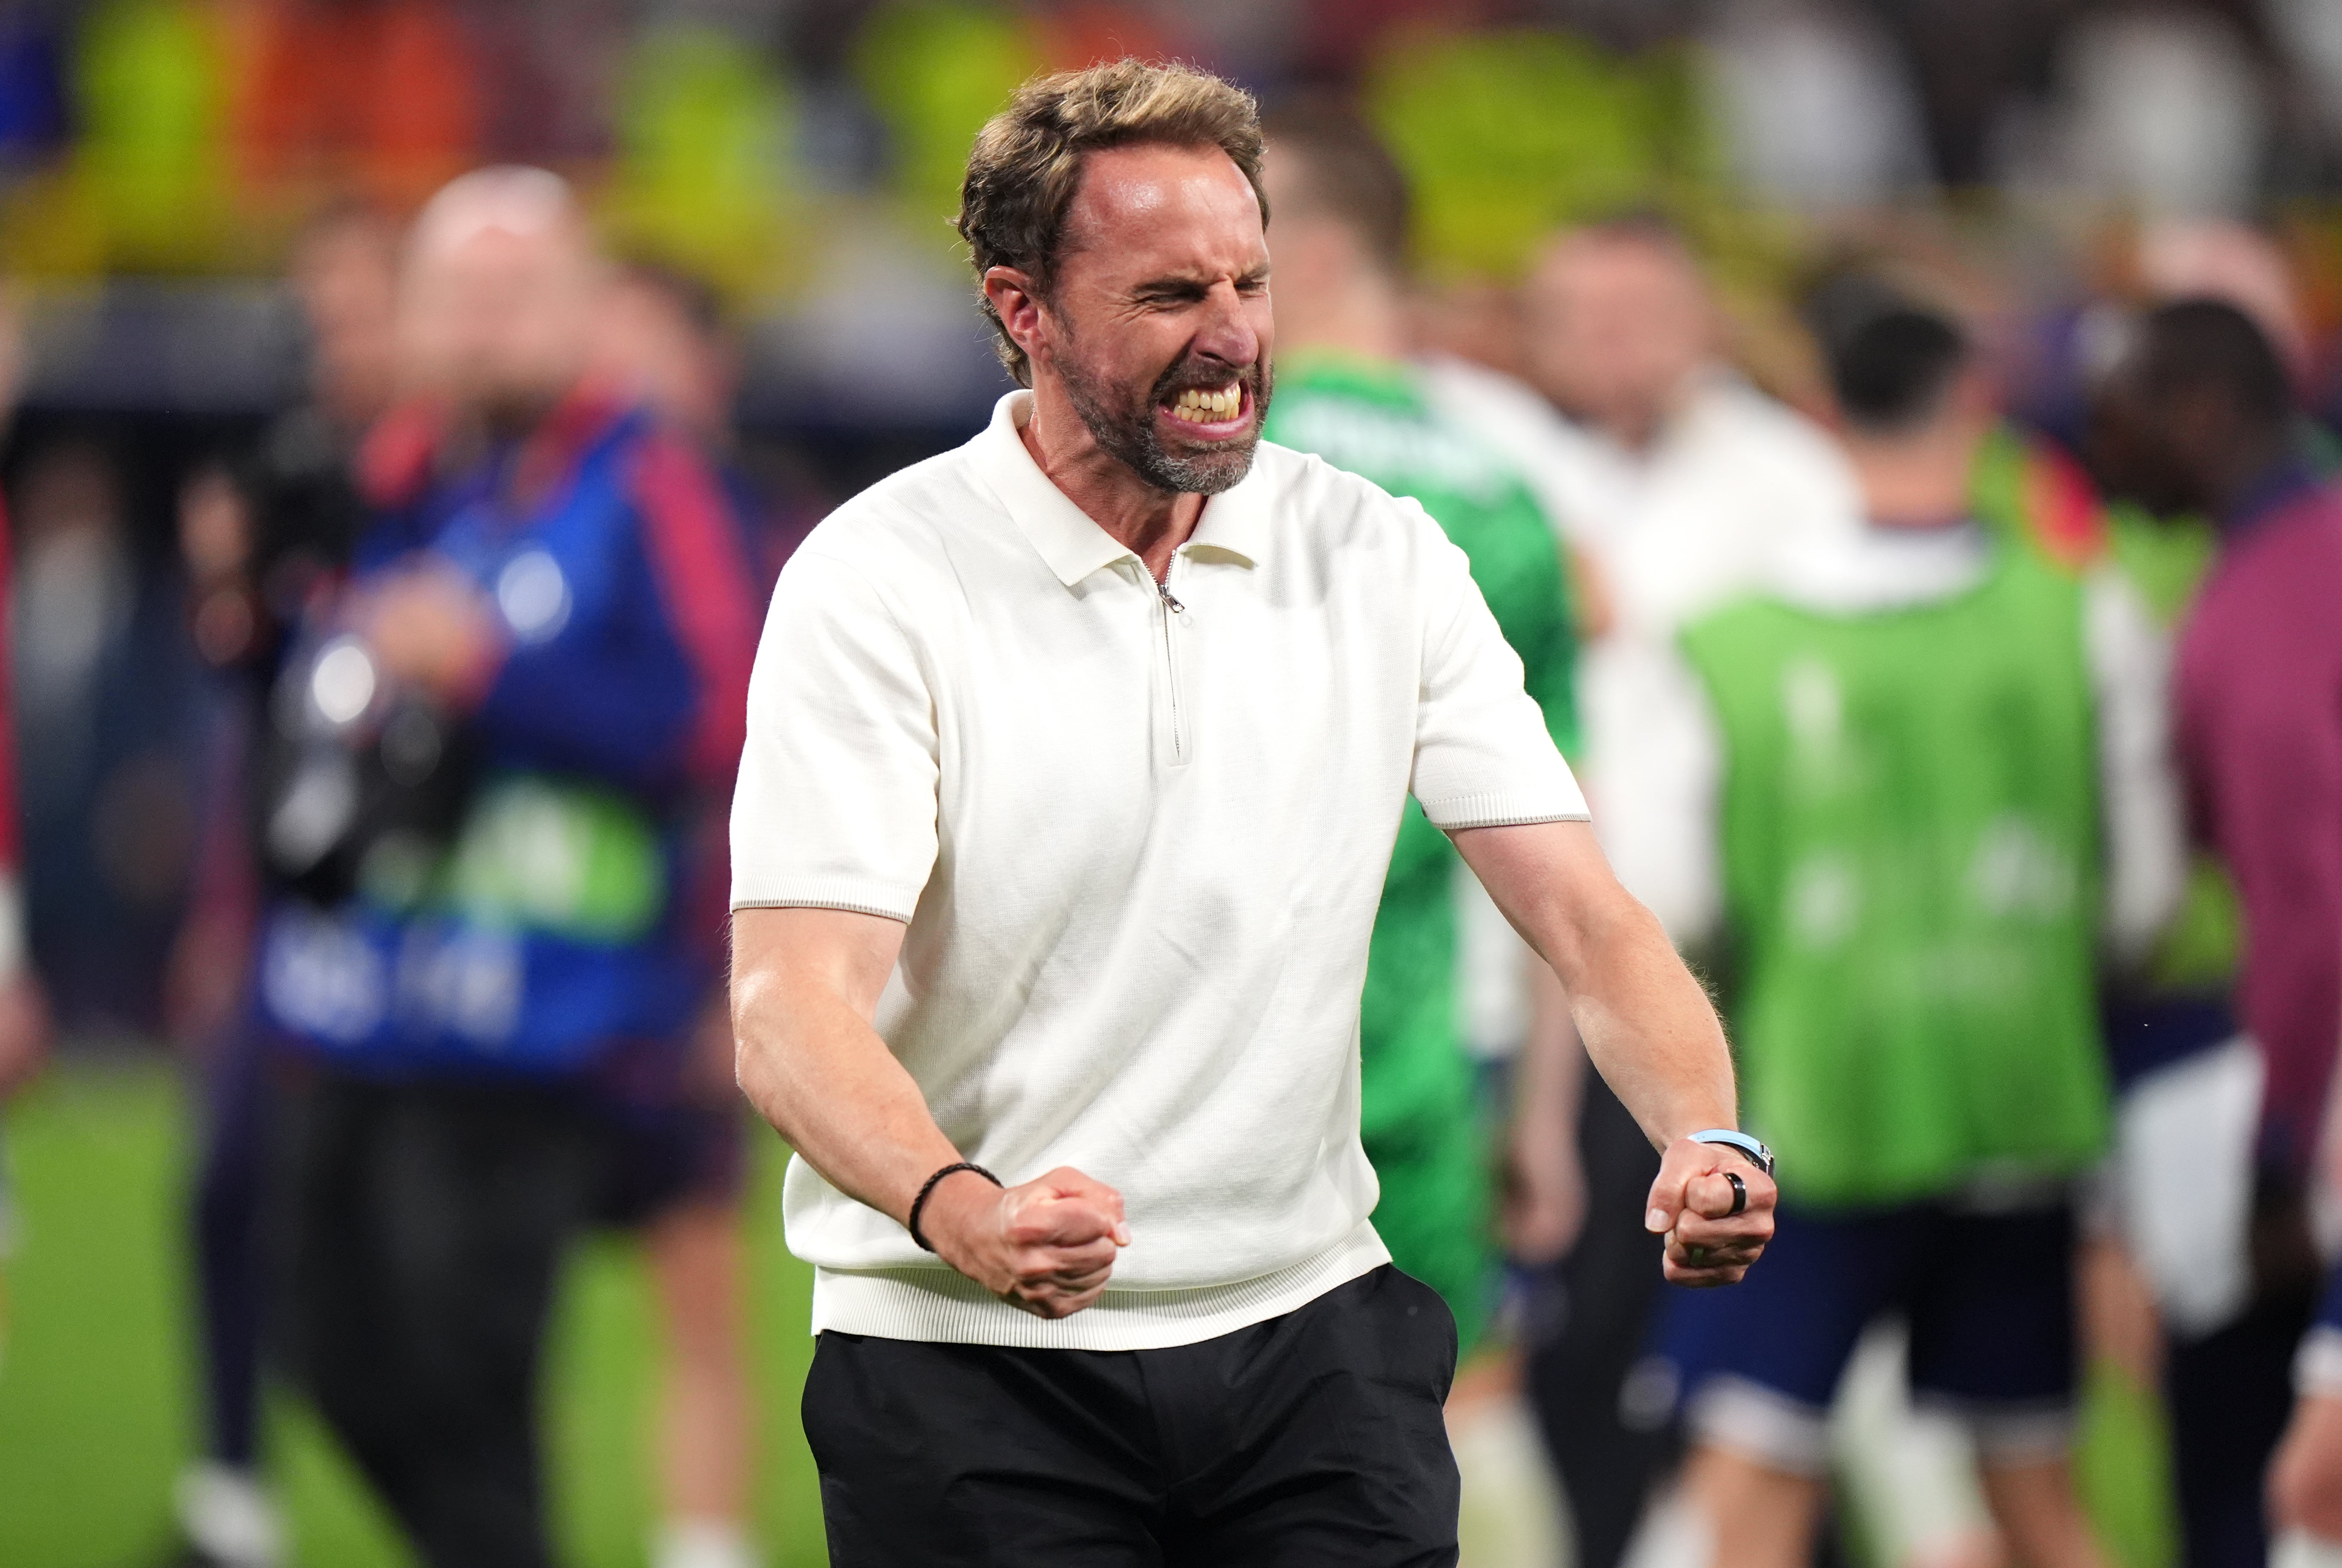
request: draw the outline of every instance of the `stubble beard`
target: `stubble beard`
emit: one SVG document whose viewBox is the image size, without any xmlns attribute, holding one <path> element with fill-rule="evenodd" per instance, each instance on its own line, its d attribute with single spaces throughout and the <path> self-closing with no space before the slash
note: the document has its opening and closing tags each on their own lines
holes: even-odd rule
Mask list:
<svg viewBox="0 0 2342 1568">
<path fill-rule="evenodd" d="M 1075 410 L 1100 448 L 1132 470 L 1149 485 L 1165 493 L 1217 494 L 1243 481 L 1251 467 L 1273 389 L 1273 370 L 1263 361 L 1244 368 L 1236 377 L 1249 393 L 1253 416 L 1246 434 L 1185 454 L 1169 451 L 1160 438 L 1155 411 L 1187 388 L 1226 385 L 1224 371 L 1210 379 L 1188 364 L 1174 364 L 1136 400 L 1092 374 L 1087 365 L 1073 355 L 1060 355 L 1056 365 Z"/>
</svg>

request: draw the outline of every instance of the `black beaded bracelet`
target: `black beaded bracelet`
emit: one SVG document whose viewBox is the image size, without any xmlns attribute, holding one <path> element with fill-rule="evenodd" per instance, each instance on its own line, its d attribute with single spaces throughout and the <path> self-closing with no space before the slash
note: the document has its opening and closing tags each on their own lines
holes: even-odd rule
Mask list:
<svg viewBox="0 0 2342 1568">
<path fill-rule="evenodd" d="M 936 1249 L 925 1238 L 920 1227 L 921 1213 L 941 1180 L 959 1172 L 971 1172 L 982 1176 L 998 1188 L 1005 1185 L 1000 1179 L 985 1168 L 971 1162 L 959 1162 L 943 1166 L 927 1178 L 910 1208 L 906 1227 L 913 1240 L 921 1249 L 933 1253 Z"/>
</svg>

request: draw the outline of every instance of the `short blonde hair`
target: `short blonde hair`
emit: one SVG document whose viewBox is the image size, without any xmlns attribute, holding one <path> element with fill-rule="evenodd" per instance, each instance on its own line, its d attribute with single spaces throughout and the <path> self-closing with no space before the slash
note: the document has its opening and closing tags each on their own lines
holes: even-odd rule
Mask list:
<svg viewBox="0 0 2342 1568">
<path fill-rule="evenodd" d="M 1262 134 L 1257 106 L 1250 94 L 1216 76 L 1181 65 L 1151 64 L 1128 58 L 1028 81 L 979 132 L 968 161 L 956 226 L 969 246 L 977 278 L 996 265 L 1023 270 L 1046 294 L 1086 153 L 1116 146 L 1146 144 L 1220 148 L 1250 182 L 1266 222 L 1268 204 L 1261 184 Z M 996 331 L 998 357 L 1020 385 L 1030 385 L 1031 373 L 1026 355 L 1011 339 L 988 297 L 980 306 Z"/>
</svg>

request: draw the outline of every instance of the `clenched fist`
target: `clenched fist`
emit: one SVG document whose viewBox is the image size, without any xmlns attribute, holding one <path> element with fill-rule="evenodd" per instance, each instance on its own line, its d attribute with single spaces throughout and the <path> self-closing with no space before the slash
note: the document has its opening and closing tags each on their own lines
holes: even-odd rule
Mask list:
<svg viewBox="0 0 2342 1568">
<path fill-rule="evenodd" d="M 1737 1283 L 1772 1237 L 1777 1191 L 1772 1178 L 1731 1146 L 1697 1143 L 1685 1137 L 1668 1147 L 1650 1193 L 1646 1229 L 1667 1236 L 1663 1273 L 1670 1283 L 1696 1288 Z M 1739 1179 L 1746 1193 L 1745 1209 L 1735 1216 L 1736 1192 L 1726 1174 Z"/>
<path fill-rule="evenodd" d="M 944 1261 L 1010 1303 L 1043 1318 L 1062 1319 L 1093 1303 L 1105 1290 L 1119 1248 L 1130 1243 L 1122 1197 L 1116 1191 L 1069 1167 L 1061 1167 L 1032 1182 L 1003 1190 L 975 1172 L 957 1172 L 937 1183 L 920 1217 L 920 1231 Z"/>
</svg>

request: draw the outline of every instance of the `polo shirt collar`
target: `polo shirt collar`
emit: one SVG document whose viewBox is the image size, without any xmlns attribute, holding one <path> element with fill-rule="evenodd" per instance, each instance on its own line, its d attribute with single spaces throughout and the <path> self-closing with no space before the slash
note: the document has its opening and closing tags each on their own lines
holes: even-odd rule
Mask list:
<svg viewBox="0 0 2342 1568">
<path fill-rule="evenodd" d="M 973 444 L 976 461 L 1021 532 L 1064 584 L 1072 587 L 1105 566 L 1136 556 L 1075 504 L 1040 469 L 1021 438 L 1021 427 L 1030 416 L 1032 393 L 1020 388 L 1001 397 L 989 424 Z M 1266 524 L 1261 481 L 1250 474 L 1242 483 L 1206 501 L 1194 534 L 1182 549 L 1209 548 L 1256 565 L 1266 544 Z"/>
</svg>

